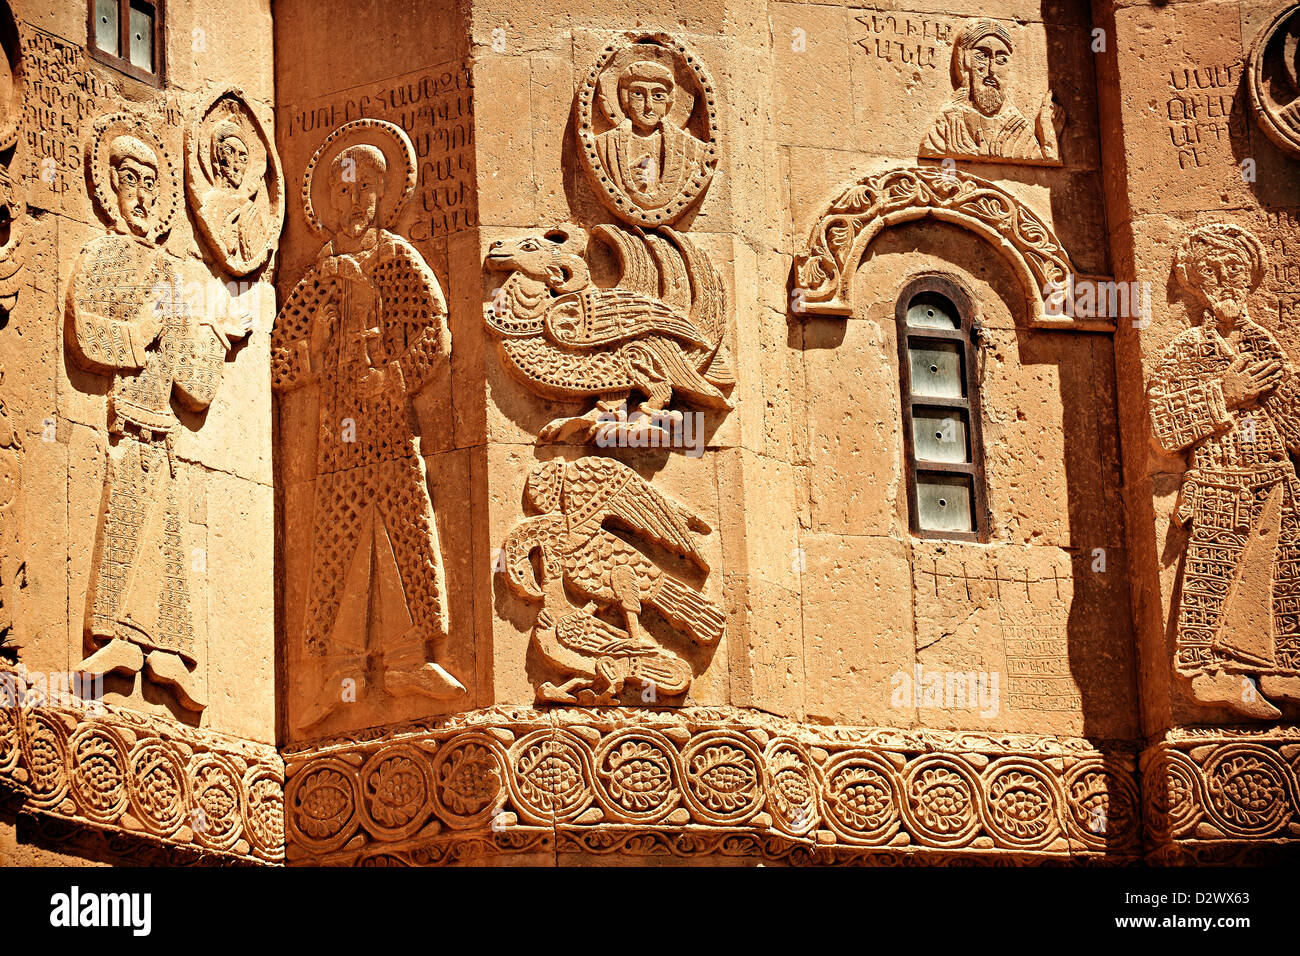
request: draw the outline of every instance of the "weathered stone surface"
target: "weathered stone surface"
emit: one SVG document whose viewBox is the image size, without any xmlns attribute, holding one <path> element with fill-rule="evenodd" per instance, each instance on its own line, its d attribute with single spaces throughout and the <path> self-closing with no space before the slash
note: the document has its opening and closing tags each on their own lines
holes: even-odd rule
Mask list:
<svg viewBox="0 0 1300 956">
<path fill-rule="evenodd" d="M 152 63 L 97 47 L 82 3 L 15 0 L 0 7 L 0 673 L 0 838 L 3 861 L 413 864 L 1227 862 L 1295 850 L 1300 663 L 1300 389 L 1300 136 L 1296 6 L 1202 0 L 1027 3 L 701 0 L 660 4 L 329 0 L 170 0 Z"/>
</svg>

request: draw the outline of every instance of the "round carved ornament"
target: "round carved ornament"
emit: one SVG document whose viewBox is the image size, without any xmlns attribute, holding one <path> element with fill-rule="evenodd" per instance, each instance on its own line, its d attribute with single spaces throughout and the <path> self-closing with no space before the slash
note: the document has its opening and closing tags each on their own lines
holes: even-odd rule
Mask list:
<svg viewBox="0 0 1300 956">
<path fill-rule="evenodd" d="M 1247 61 L 1247 81 L 1252 108 L 1256 121 L 1271 141 L 1293 158 L 1300 158 L 1300 4 L 1292 4 L 1280 9 L 1256 36 Z"/>
<path fill-rule="evenodd" d="M 850 750 L 836 755 L 823 770 L 825 785 L 824 800 L 828 824 L 846 842 L 859 845 L 881 845 L 889 842 L 898 831 L 901 820 L 899 787 L 896 772 L 892 765 L 878 755 L 866 750 Z"/>
<path fill-rule="evenodd" d="M 1289 770 L 1273 752 L 1264 747 L 1248 744 L 1228 744 L 1214 751 L 1205 761 L 1203 769 L 1207 798 L 1206 805 L 1210 816 L 1217 825 L 1229 833 L 1242 836 L 1257 837 L 1268 835 L 1282 828 L 1293 815 L 1292 779 Z"/>
<path fill-rule="evenodd" d="M 540 730 L 529 734 L 515 742 L 510 751 L 510 760 L 513 771 L 510 776 L 511 791 L 522 816 L 534 823 L 550 823 L 567 821 L 581 814 L 593 802 L 594 796 L 590 782 L 592 778 L 592 756 L 586 743 L 572 733 L 560 730 Z"/>
<path fill-rule="evenodd" d="M 358 828 L 360 799 L 356 767 L 336 758 L 326 758 L 313 763 L 291 779 L 286 789 L 286 824 L 291 841 L 316 852 L 327 852 L 342 846 Z"/>
<path fill-rule="evenodd" d="M 685 782 L 684 791 L 693 816 L 702 821 L 722 825 L 742 823 L 760 811 L 764 803 L 761 756 L 753 744 L 743 735 L 723 731 L 709 731 L 693 738 L 682 753 Z"/>
<path fill-rule="evenodd" d="M 983 775 L 986 802 L 984 808 L 986 828 L 998 843 L 1015 848 L 1034 849 L 1044 847 L 1061 834 L 1061 811 L 1063 802 L 1057 783 L 1039 765 L 1017 758 L 1003 758 L 989 765 Z"/>
<path fill-rule="evenodd" d="M 21 737 L 24 762 L 29 773 L 30 805 L 40 809 L 48 809 L 58 806 L 68 793 L 70 782 L 67 747 L 68 737 L 67 730 L 54 712 L 42 709 L 30 709 L 24 714 L 24 731 Z"/>
<path fill-rule="evenodd" d="M 471 732 L 456 737 L 444 743 L 435 756 L 432 766 L 434 807 L 439 818 L 454 829 L 471 829 L 481 826 L 503 807 L 508 795 L 505 783 L 507 775 L 506 756 L 499 742 L 485 733 Z"/>
<path fill-rule="evenodd" d="M 91 724 L 80 728 L 70 738 L 68 747 L 72 770 L 71 791 L 80 812 L 90 819 L 100 823 L 113 823 L 127 807 L 128 798 L 126 778 L 127 748 L 120 734 L 108 727 Z"/>
<path fill-rule="evenodd" d="M 975 837 L 981 826 L 981 786 L 975 773 L 966 763 L 958 758 L 938 754 L 919 757 L 907 767 L 903 777 L 903 809 L 911 833 L 919 843 L 942 847 L 955 847 L 967 844 Z"/>
<path fill-rule="evenodd" d="M 158 738 L 145 738 L 136 743 L 128 758 L 128 799 L 132 814 L 146 830 L 158 836 L 169 836 L 177 830 L 184 819 L 189 802 L 189 789 L 184 769 L 175 750 Z"/>
<path fill-rule="evenodd" d="M 602 742 L 595 755 L 595 770 L 596 794 L 601 804 L 612 819 L 626 822 L 647 823 L 662 819 L 678 806 L 682 798 L 680 786 L 681 772 L 679 757 L 673 744 L 660 733 L 646 729 L 627 729 L 612 734 Z"/>
<path fill-rule="evenodd" d="M 386 748 L 373 755 L 361 769 L 361 783 L 363 823 L 367 831 L 382 840 L 400 840 L 412 835 L 425 823 L 433 809 L 431 798 L 432 784 L 426 757 L 415 748 L 405 745 Z"/>
<path fill-rule="evenodd" d="M 792 740 L 778 738 L 770 741 L 765 751 L 763 769 L 767 795 L 767 809 L 779 829 L 796 836 L 807 834 L 815 828 L 820 818 L 818 800 L 820 786 L 816 770 L 803 746 Z"/>
</svg>

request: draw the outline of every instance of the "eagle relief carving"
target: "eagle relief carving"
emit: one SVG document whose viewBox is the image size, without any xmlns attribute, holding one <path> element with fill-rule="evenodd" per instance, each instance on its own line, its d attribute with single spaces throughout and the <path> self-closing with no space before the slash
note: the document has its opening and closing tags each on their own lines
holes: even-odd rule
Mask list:
<svg viewBox="0 0 1300 956">
<path fill-rule="evenodd" d="M 665 226 L 652 232 L 601 224 L 591 232 L 615 250 L 622 274 L 615 288 L 600 288 L 593 282 L 587 258 L 588 234 L 579 226 L 566 224 L 543 234 L 493 242 L 485 261 L 489 269 L 510 271 L 484 312 L 487 329 L 498 341 L 501 358 L 509 372 L 542 398 L 573 403 L 594 401 L 596 406 L 584 414 L 556 418 L 540 430 L 539 442 L 577 440 L 604 444 L 648 430 L 664 437 L 664 422 L 681 422 L 681 413 L 667 408 L 675 396 L 700 407 L 725 410 L 732 408 L 725 392 L 735 383 L 734 371 L 727 343 L 727 296 L 712 263 L 689 239 Z M 633 392 L 643 396 L 638 417 L 620 415 Z"/>
<path fill-rule="evenodd" d="M 725 633 L 725 613 L 698 590 L 665 570 L 609 528 L 616 527 L 692 562 L 703 572 L 709 567 L 697 534 L 709 535 L 711 526 L 687 508 L 662 494 L 632 469 L 610 458 L 586 457 L 573 462 L 549 461 L 535 466 L 526 483 L 525 498 L 537 515 L 520 520 L 508 535 L 501 553 L 510 587 L 519 595 L 542 603 L 531 637 L 543 660 L 569 677 L 563 683 L 543 682 L 536 690 L 542 702 L 614 704 L 629 681 L 647 702 L 687 692 L 692 682 L 692 667 L 675 652 L 663 647 L 646 631 L 640 619 L 645 608 L 652 608 L 677 630 L 701 646 L 715 645 Z M 602 611 L 617 615 L 621 627 L 599 616 Z M 540 580 L 533 562 L 534 553 L 540 558 Z M 584 603 L 575 605 L 571 593 Z"/>
</svg>

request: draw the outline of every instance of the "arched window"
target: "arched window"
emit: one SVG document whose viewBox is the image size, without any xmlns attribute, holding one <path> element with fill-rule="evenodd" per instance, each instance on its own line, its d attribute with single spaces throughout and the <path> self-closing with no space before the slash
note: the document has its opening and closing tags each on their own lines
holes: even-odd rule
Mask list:
<svg viewBox="0 0 1300 956">
<path fill-rule="evenodd" d="M 974 312 L 971 298 L 955 280 L 937 275 L 924 275 L 907 283 L 896 304 L 902 409 L 909 497 L 909 520 L 912 533 L 920 537 L 968 540 L 988 540 L 989 522 L 984 476 L 980 405 L 977 380 Z"/>
</svg>

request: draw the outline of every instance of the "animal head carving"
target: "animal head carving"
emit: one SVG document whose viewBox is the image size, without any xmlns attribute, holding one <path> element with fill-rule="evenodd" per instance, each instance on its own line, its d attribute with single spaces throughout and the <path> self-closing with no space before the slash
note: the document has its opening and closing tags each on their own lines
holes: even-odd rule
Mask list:
<svg viewBox="0 0 1300 956">
<path fill-rule="evenodd" d="M 574 224 L 566 223 L 539 236 L 532 235 L 516 240 L 497 240 L 491 246 L 485 261 L 494 269 L 512 269 L 531 279 L 543 283 L 557 296 L 578 291 L 590 284 L 590 273 L 584 257 L 588 238 L 585 229 Z"/>
</svg>

